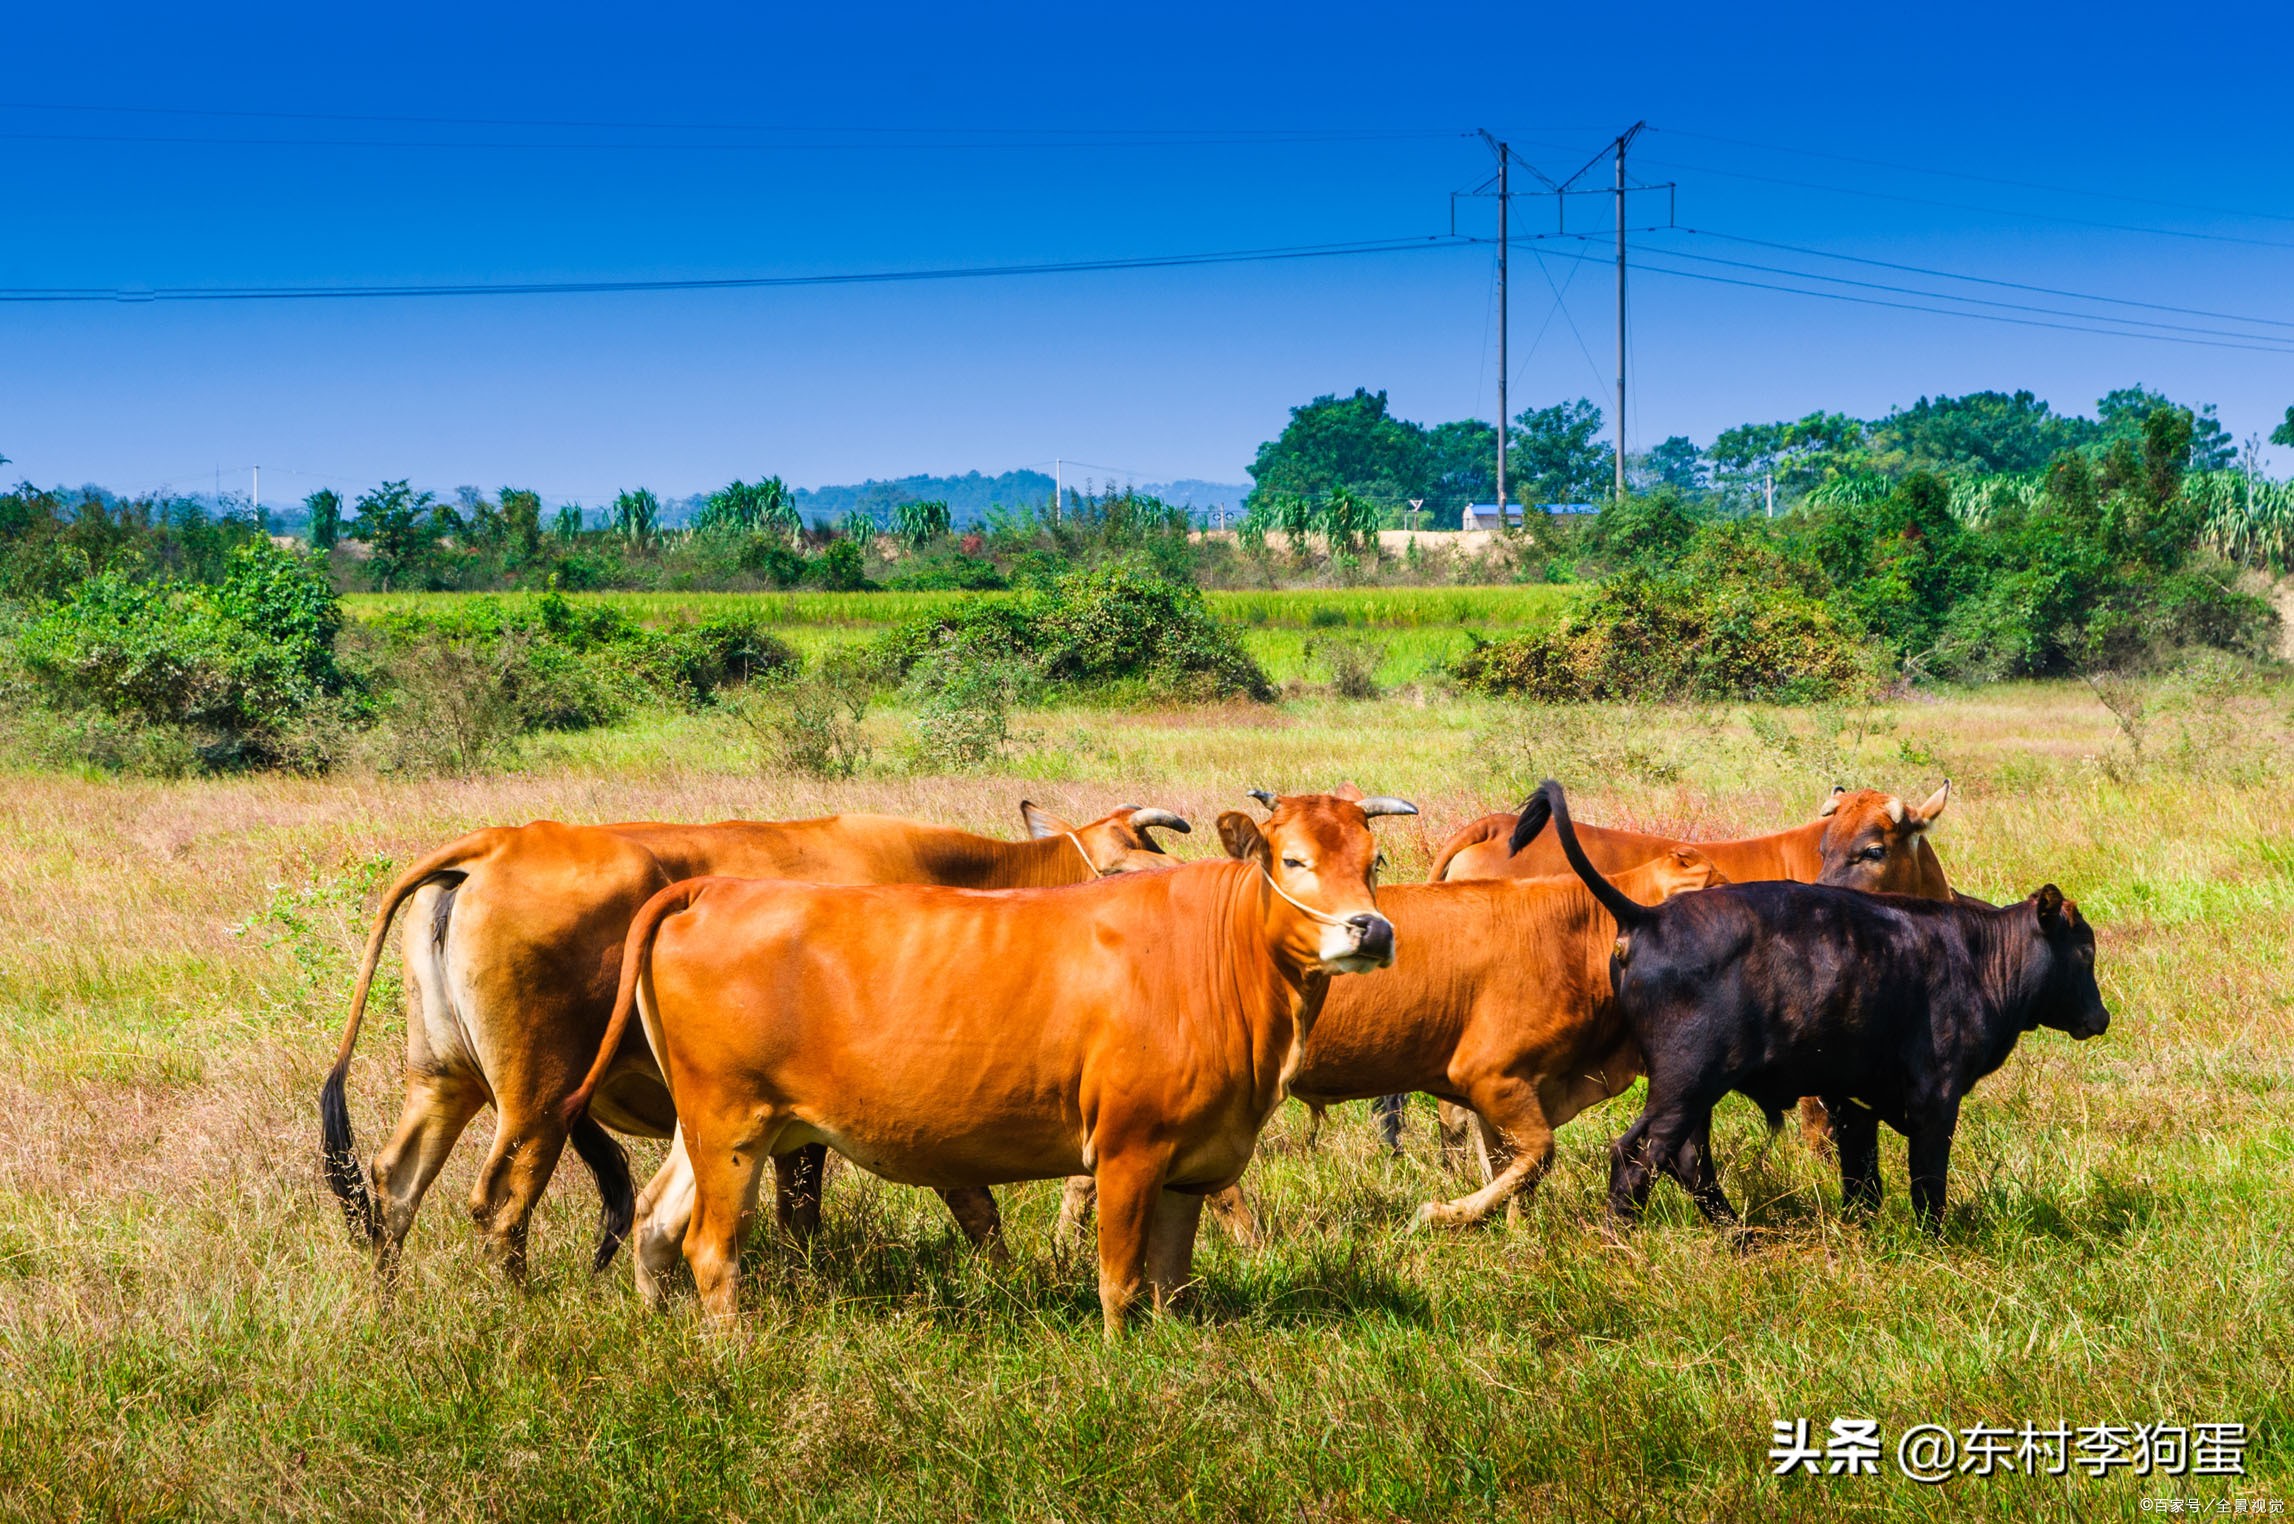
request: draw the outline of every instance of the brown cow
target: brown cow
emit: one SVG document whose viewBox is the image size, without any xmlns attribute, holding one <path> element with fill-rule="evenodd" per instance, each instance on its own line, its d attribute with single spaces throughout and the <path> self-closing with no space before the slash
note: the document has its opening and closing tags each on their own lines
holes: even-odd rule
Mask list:
<svg viewBox="0 0 2294 1524">
<path fill-rule="evenodd" d="M 1579 840 L 1590 861 L 1603 872 L 1621 872 L 1682 844 L 1696 846 L 1730 882 L 1789 880 L 1947 900 L 1955 897 L 1926 834 L 1949 802 L 1949 780 L 1918 807 L 1877 791 L 1835 788 L 1814 820 L 1787 830 L 1756 837 L 1688 843 L 1646 833 L 1584 825 L 1577 826 Z M 1429 877 L 1438 882 L 1493 878 L 1542 878 L 1571 872 L 1554 833 L 1541 831 L 1545 813 L 1536 809 L 1517 815 L 1486 815 L 1463 828 L 1445 844 Z M 1822 1104 L 1811 1098 L 1801 1107 L 1802 1133 L 1809 1146 L 1821 1149 L 1830 1139 Z M 1462 1144 L 1467 1123 L 1462 1113 L 1445 1104 L 1441 1112 L 1445 1152 Z"/>
<path fill-rule="evenodd" d="M 1065 889 L 993 895 L 920 887 L 840 888 L 707 877 L 656 894 L 632 922 L 611 1022 L 589 1075 L 567 1105 L 569 1121 L 614 1067 L 634 1009 L 672 1090 L 695 1189 L 682 1247 L 707 1314 L 720 1326 L 735 1313 L 739 1245 L 766 1157 L 817 1140 L 888 1179 L 951 1190 L 1092 1171 L 1105 1198 L 1099 1233 L 1102 1316 L 1113 1339 L 1145 1279 L 1159 1309 L 1187 1281 L 1203 1197 L 1238 1178 L 1299 1057 L 1332 976 L 1386 966 L 1393 958 L 1392 926 L 1375 909 L 1373 816 L 1415 812 L 1404 801 L 1311 795 L 1280 798 L 1263 827 L 1238 811 L 1221 816 L 1220 832 L 1234 858 Z M 646 1261 L 670 1235 L 641 1227 L 637 1257 Z"/>
<path fill-rule="evenodd" d="M 373 921 L 338 1058 L 320 1095 L 325 1169 L 355 1233 L 376 1247 L 378 1267 L 391 1266 L 426 1192 L 467 1123 L 490 1101 L 499 1112 L 494 1141 L 470 1205 L 491 1251 L 513 1277 L 523 1274 L 528 1220 L 569 1137 L 558 1111 L 589 1065 L 612 1007 L 624 939 L 636 910 L 666 884 L 710 872 L 850 883 L 936 883 L 987 889 L 1061 885 L 1171 863 L 1147 832 L 1153 826 L 1187 832 L 1187 822 L 1168 811 L 1127 806 L 1081 829 L 1023 802 L 1031 839 L 1016 843 L 891 817 L 848 815 L 801 821 L 574 826 L 550 822 L 478 831 L 419 861 L 388 891 Z M 373 1162 L 371 1195 L 354 1150 L 343 1084 L 393 914 L 410 905 L 404 949 L 408 1014 L 407 1096 L 395 1136 Z M 569 1136 L 600 1182 L 608 1255 L 630 1218 L 630 1182 L 623 1152 L 598 1123 L 639 1136 L 669 1137 L 675 1119 L 666 1090 L 640 1050 Z M 818 1150 L 784 1164 L 783 1219 L 802 1233 L 817 1220 Z M 994 1234 L 994 1206 L 982 1196 L 949 1201 L 975 1243 Z"/>
<path fill-rule="evenodd" d="M 1950 800 L 1949 781 L 1918 807 L 1877 791 L 1835 788 L 1813 821 L 1777 833 L 1733 840 L 1692 842 L 1733 882 L 1788 880 L 1942 899 L 1951 896 L 1943 870 L 1925 835 Z M 1440 852 L 1429 879 L 1439 882 L 1476 879 L 1553 877 L 1571 872 L 1553 833 L 1527 829 L 1529 823 L 1519 814 L 1485 816 L 1457 832 Z M 1603 872 L 1618 872 L 1645 862 L 1682 843 L 1673 837 L 1579 824 L 1579 839 L 1590 860 Z"/>
<path fill-rule="evenodd" d="M 1423 1204 L 1417 1224 L 1466 1227 L 1533 1188 L 1552 1160 L 1554 1130 L 1591 1105 L 1620 1093 L 1643 1071 L 1640 1054 L 1615 1007 L 1610 970 L 1617 922 L 1576 877 L 1391 886 L 1381 892 L 1379 905 L 1395 926 L 1397 954 L 1392 968 L 1333 985 L 1290 1083 L 1291 1095 L 1317 1108 L 1397 1091 L 1429 1093 L 1473 1110 L 1482 1120 L 1491 1154 L 1504 1163 L 1484 1188 L 1456 1200 Z M 1679 847 L 1615 879 L 1622 892 L 1648 904 L 1725 881 L 1698 850 Z M 1073 1232 L 1091 1210 L 1091 1181 L 1072 1179 L 1062 1204 L 1062 1228 Z M 1239 1186 L 1229 1212 L 1245 1217 Z"/>
</svg>

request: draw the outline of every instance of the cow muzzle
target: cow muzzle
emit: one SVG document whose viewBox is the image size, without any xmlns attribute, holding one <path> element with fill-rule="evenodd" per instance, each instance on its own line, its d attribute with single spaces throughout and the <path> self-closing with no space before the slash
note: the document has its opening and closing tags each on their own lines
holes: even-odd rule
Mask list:
<svg viewBox="0 0 2294 1524">
<path fill-rule="evenodd" d="M 1390 921 L 1377 913 L 1362 913 L 1347 917 L 1338 924 L 1325 928 L 1321 953 L 1323 963 L 1333 971 L 1348 973 L 1368 972 L 1390 966 L 1394 958 L 1394 931 Z"/>
</svg>

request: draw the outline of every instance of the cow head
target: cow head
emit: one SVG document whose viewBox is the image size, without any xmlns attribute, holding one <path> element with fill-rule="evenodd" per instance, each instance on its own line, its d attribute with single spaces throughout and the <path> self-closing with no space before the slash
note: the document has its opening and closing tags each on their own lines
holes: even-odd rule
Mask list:
<svg viewBox="0 0 2294 1524">
<path fill-rule="evenodd" d="M 2046 884 L 2024 903 L 2032 908 L 2036 934 L 2046 948 L 2046 979 L 2033 1013 L 2033 1025 L 2049 1026 L 2081 1040 L 2102 1034 L 2109 1026 L 2109 1014 L 2102 1000 L 2094 972 L 2095 936 L 2074 902 L 2064 897 L 2055 884 Z"/>
<path fill-rule="evenodd" d="M 1694 847 L 1683 844 L 1614 878 L 1618 887 L 1635 900 L 1648 904 L 1658 903 L 1679 894 L 1726 884 L 1730 881 L 1705 854 Z"/>
<path fill-rule="evenodd" d="M 1168 810 L 1128 804 L 1092 823 L 1078 827 L 1026 800 L 1020 808 L 1031 838 L 1066 836 L 1073 840 L 1099 876 L 1103 876 L 1175 866 L 1149 832 L 1151 828 L 1168 829 L 1183 834 L 1191 833 L 1189 821 Z"/>
<path fill-rule="evenodd" d="M 1816 883 L 1874 892 L 1891 892 L 1943 899 L 1948 893 L 1941 868 L 1924 835 L 1949 802 L 1949 780 L 1922 804 L 1913 807 L 1900 798 L 1870 790 L 1851 791 L 1837 786 L 1818 814 L 1824 825 L 1820 840 L 1822 866 Z"/>
<path fill-rule="evenodd" d="M 1368 823 L 1379 816 L 1418 813 L 1412 804 L 1390 797 L 1346 798 L 1333 794 L 1282 796 L 1252 791 L 1271 813 L 1262 823 L 1237 810 L 1220 815 L 1220 837 L 1230 857 L 1255 865 L 1274 891 L 1269 904 L 1280 938 L 1298 950 L 1303 964 L 1325 973 L 1367 972 L 1391 965 L 1394 954 L 1393 925 L 1375 909 L 1376 878 L 1382 858 Z"/>
</svg>

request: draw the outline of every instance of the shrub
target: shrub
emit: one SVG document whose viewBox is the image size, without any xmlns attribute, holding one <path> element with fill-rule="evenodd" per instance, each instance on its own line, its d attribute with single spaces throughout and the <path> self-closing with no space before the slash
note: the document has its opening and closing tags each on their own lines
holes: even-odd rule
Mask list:
<svg viewBox="0 0 2294 1524">
<path fill-rule="evenodd" d="M 1332 692 L 1343 699 L 1373 699 L 1380 693 L 1374 676 L 1384 653 L 1377 640 L 1364 637 L 1323 636 L 1308 640 L 1303 651 L 1306 657 L 1326 672 Z M 1335 611 L 1317 610 L 1312 622 L 1320 625 L 1322 613 Z"/>
<path fill-rule="evenodd" d="M 1453 663 L 1453 677 L 1468 690 L 1553 701 L 1628 699 L 1717 699 L 1801 702 L 1851 693 L 1872 685 L 1873 664 L 1862 634 L 1824 603 L 1794 589 L 1733 580 L 1705 581 L 1627 571 L 1607 581 L 1589 604 L 1548 630 L 1474 647 Z"/>
<path fill-rule="evenodd" d="M 889 674 L 902 678 L 925 655 L 954 648 L 981 660 L 1011 660 L 1025 665 L 1043 683 L 1085 689 L 1134 682 L 1178 698 L 1205 699 L 1236 695 L 1271 699 L 1273 686 L 1226 626 L 1210 613 L 1195 587 L 1167 581 L 1134 564 L 1119 563 L 1061 577 L 1048 588 L 906 624 L 887 638 L 879 654 Z"/>
<path fill-rule="evenodd" d="M 913 591 L 991 591 L 1007 589 L 1010 584 L 991 561 L 960 554 L 916 557 L 900 571 L 886 579 L 886 586 L 894 590 Z"/>
<path fill-rule="evenodd" d="M 864 570 L 864 558 L 859 544 L 851 539 L 839 539 L 829 544 L 807 565 L 806 576 L 826 591 L 858 591 L 869 587 Z"/>
<path fill-rule="evenodd" d="M 205 588 L 170 582 L 138 583 L 113 570 L 85 579 L 65 599 L 26 623 L 17 638 L 17 656 L 36 694 L 53 710 L 91 712 L 130 725 L 180 728 L 203 766 L 214 768 L 293 762 L 302 754 L 293 732 L 347 687 L 333 650 L 341 618 L 338 595 L 313 565 L 265 540 L 250 540 L 231 551 L 221 585 Z"/>
<path fill-rule="evenodd" d="M 792 668 L 751 689 L 731 705 L 731 713 L 758 736 L 772 765 L 817 778 L 848 778 L 865 768 L 873 752 L 862 725 L 869 703 L 869 686 L 863 669 L 844 653 L 831 653 L 813 673 Z"/>
<path fill-rule="evenodd" d="M 987 658 L 961 648 L 947 648 L 927 654 L 911 668 L 905 689 L 917 706 L 913 726 L 915 762 L 921 770 L 964 772 L 1001 759 L 1015 738 L 1010 719 L 1011 710 L 1028 696 L 1034 677 L 1026 663 L 1009 659 Z"/>
</svg>

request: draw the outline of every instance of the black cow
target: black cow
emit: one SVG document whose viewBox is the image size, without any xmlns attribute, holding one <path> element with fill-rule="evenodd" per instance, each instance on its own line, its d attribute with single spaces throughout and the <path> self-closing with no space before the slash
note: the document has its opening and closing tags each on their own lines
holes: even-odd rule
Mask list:
<svg viewBox="0 0 2294 1524">
<path fill-rule="evenodd" d="M 1800 1095 L 1822 1097 L 1836 1129 L 1845 1201 L 1852 1211 L 1870 1210 L 1881 1200 L 1876 1125 L 1882 1120 L 1908 1137 L 1912 1201 L 1923 1226 L 1940 1229 L 1950 1148 L 1961 1102 L 1979 1079 L 2001 1066 L 2024 1031 L 2046 1025 L 2081 1039 L 2101 1034 L 2110 1022 L 2094 978 L 2094 932 L 2052 883 L 2022 902 L 1996 908 L 1785 882 L 1720 886 L 1644 907 L 1619 892 L 1587 861 L 1572 828 L 1560 786 L 1549 779 L 1540 789 L 1571 865 L 1621 928 L 1611 967 L 1618 1004 L 1646 1058 L 1647 1109 L 1613 1148 L 1609 1207 L 1623 1219 L 1638 1218 L 1659 1171 L 1673 1175 L 1715 1222 L 1737 1219 L 1715 1176 L 1708 1145 L 1711 1111 L 1724 1094 L 1741 1091 L 1765 1110 L 1773 1128 Z"/>
</svg>

